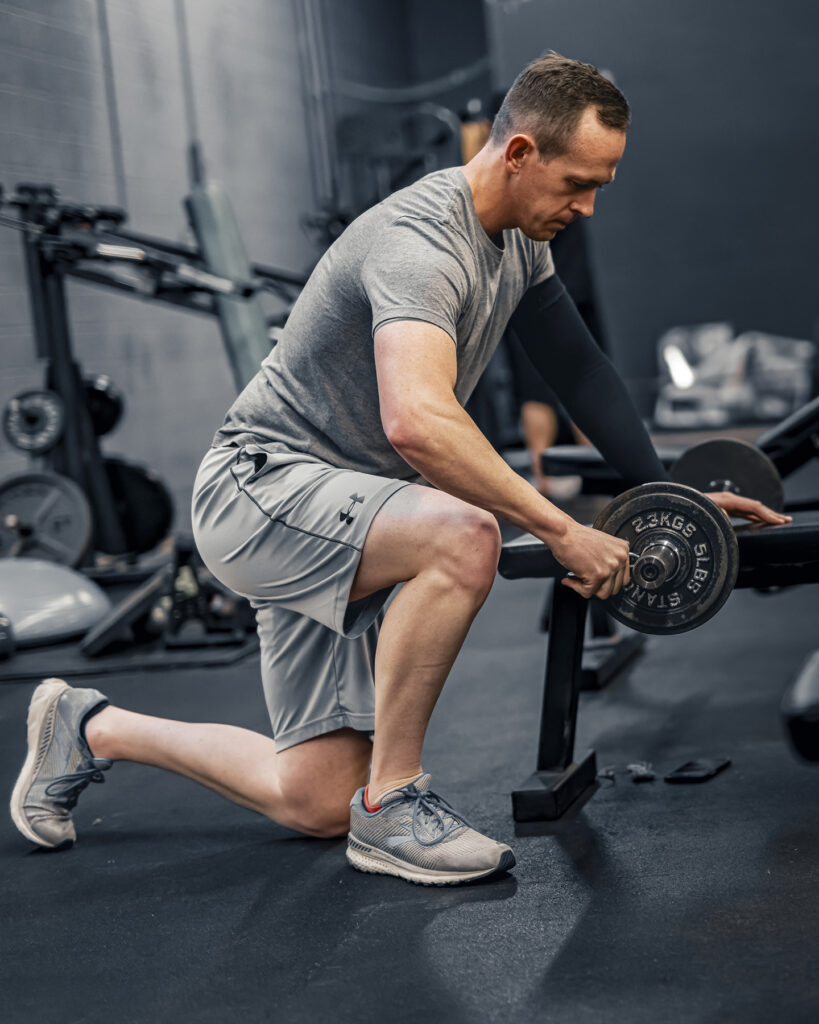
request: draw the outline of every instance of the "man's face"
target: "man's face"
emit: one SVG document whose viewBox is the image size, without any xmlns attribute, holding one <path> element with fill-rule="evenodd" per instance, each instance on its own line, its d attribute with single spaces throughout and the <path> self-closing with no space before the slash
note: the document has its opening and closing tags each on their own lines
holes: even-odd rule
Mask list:
<svg viewBox="0 0 819 1024">
<path fill-rule="evenodd" d="M 596 110 L 590 107 L 584 112 L 565 154 L 543 163 L 536 150 L 530 147 L 525 153 L 518 153 L 514 172 L 510 180 L 517 225 L 529 238 L 541 241 L 550 240 L 569 223 L 579 217 L 592 217 L 597 190 L 613 180 L 617 164 L 625 149 L 626 133 L 603 126 L 598 120 Z M 508 154 L 513 158 L 515 151 L 513 138 Z"/>
</svg>

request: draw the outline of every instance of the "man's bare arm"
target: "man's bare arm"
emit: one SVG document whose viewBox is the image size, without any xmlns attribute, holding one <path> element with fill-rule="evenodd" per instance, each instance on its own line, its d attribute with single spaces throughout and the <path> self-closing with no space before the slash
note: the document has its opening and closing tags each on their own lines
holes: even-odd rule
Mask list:
<svg viewBox="0 0 819 1024">
<path fill-rule="evenodd" d="M 488 510 L 535 534 L 562 532 L 569 517 L 550 503 L 504 462 L 459 403 L 454 394 L 457 367 L 454 341 L 435 325 L 417 321 L 396 321 L 383 326 L 375 334 L 375 354 L 382 422 L 389 441 L 400 455 L 432 484 L 470 503 Z"/>
<path fill-rule="evenodd" d="M 608 597 L 629 580 L 626 543 L 580 525 L 548 501 L 504 462 L 455 398 L 454 389 L 457 371 L 455 346 L 451 338 L 439 327 L 418 321 L 395 321 L 380 327 L 374 337 L 382 425 L 389 440 L 398 453 L 433 485 L 471 504 L 486 509 L 542 539 L 551 549 L 557 559 L 578 577 L 566 583 L 585 596 Z"/>
</svg>

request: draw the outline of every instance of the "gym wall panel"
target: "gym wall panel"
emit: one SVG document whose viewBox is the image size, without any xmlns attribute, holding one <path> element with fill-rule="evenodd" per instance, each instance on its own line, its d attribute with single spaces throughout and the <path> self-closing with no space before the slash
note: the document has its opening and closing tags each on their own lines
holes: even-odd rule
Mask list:
<svg viewBox="0 0 819 1024">
<path fill-rule="evenodd" d="M 295 21 L 291 3 L 242 0 L 227 5 L 219 0 L 197 0 L 195 17 L 189 17 L 193 74 L 197 97 L 197 114 L 209 172 L 225 183 L 244 234 L 246 247 L 258 259 L 297 270 L 313 263 L 317 255 L 300 226 L 300 215 L 314 209 L 308 170 L 310 159 L 305 131 Z"/>
<path fill-rule="evenodd" d="M 130 223 L 137 229 L 164 236 L 178 237 L 187 235 L 181 199 L 187 188 L 185 161 L 185 123 L 176 28 L 173 4 L 165 0 L 141 0 L 138 4 L 107 1 L 106 8 L 120 134 Z"/>
<path fill-rule="evenodd" d="M 483 0 L 450 0 L 443 4 L 436 0 L 409 0 L 408 17 L 410 45 L 409 49 L 413 79 L 422 82 L 437 79 L 450 73 L 456 68 L 470 65 L 487 56 L 487 41 Z M 489 72 L 479 78 L 441 95 L 438 101 L 460 113 L 472 97 L 489 98 Z"/>
<path fill-rule="evenodd" d="M 321 0 L 321 12 L 326 24 L 333 73 L 339 77 L 379 87 L 397 87 L 407 85 L 411 80 L 411 48 L 408 36 L 408 6 L 413 0 L 358 0 L 352 3 L 340 3 L 336 0 Z"/>
<path fill-rule="evenodd" d="M 31 1 L 0 3 L 0 182 L 8 189 L 21 180 L 54 182 L 65 194 L 81 198 L 88 192 L 103 202 L 114 201 L 113 173 L 104 96 L 100 88 L 101 63 L 95 6 L 89 2 Z M 42 374 L 35 361 L 19 234 L 0 228 L 0 351 L 3 357 L 0 378 L 0 407 L 19 388 L 42 385 Z M 11 449 L 0 435 L 0 475 L 25 468 L 26 460 Z"/>
<path fill-rule="evenodd" d="M 485 0 L 497 86 L 507 87 L 524 63 L 550 48 L 611 70 L 632 105 L 633 125 L 616 184 L 600 197 L 591 228 L 602 294 L 620 364 L 648 407 L 658 334 L 673 325 L 726 319 L 739 330 L 760 329 L 798 337 L 812 337 L 817 327 L 815 236 L 819 219 L 819 200 L 810 175 L 819 161 L 819 139 L 811 121 L 819 84 L 819 66 L 815 58 L 819 29 L 819 11 L 810 0 L 781 0 L 776 5 L 758 0 L 653 0 L 555 0 L 518 4 Z"/>
</svg>

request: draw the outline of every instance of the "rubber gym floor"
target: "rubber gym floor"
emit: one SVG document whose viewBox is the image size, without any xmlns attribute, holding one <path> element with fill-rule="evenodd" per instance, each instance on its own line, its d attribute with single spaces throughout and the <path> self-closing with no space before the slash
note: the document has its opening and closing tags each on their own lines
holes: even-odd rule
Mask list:
<svg viewBox="0 0 819 1024">
<path fill-rule="evenodd" d="M 420 888 L 392 878 L 359 874 L 345 863 L 343 842 L 299 838 L 187 781 L 146 767 L 121 763 L 83 794 L 75 814 L 80 841 L 69 852 L 34 851 L 5 817 L 0 832 L 2 935 L 0 1017 L 7 1024 L 22 1022 L 324 1022 L 341 1021 L 554 1022 L 558 1024 L 795 1023 L 819 1020 L 819 767 L 800 763 L 789 750 L 778 715 L 781 695 L 818 641 L 819 587 L 798 587 L 773 595 L 737 591 L 717 617 L 694 633 L 650 639 L 641 657 L 605 690 L 581 695 L 578 748 L 595 747 L 600 766 L 652 762 L 659 780 L 638 784 L 622 772 L 556 823 L 515 827 L 509 794 L 534 768 L 545 639 L 537 630 L 545 583 L 498 580 L 468 639 L 434 715 L 425 750 L 425 763 L 439 789 L 479 828 L 513 845 L 519 862 L 511 874 L 463 888 Z M 267 723 L 255 658 L 231 669 L 108 677 L 97 684 L 118 704 L 162 716 L 223 721 L 265 731 Z M 33 683 L 0 685 L 0 773 L 9 792 L 24 754 L 26 707 Z M 660 776 L 693 756 L 730 756 L 732 767 L 704 785 L 668 786 Z"/>
</svg>

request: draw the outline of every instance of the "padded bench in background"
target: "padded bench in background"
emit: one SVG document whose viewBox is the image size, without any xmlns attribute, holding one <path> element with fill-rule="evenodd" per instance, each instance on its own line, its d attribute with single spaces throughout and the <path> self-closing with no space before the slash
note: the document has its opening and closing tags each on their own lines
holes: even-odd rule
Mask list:
<svg viewBox="0 0 819 1024">
<path fill-rule="evenodd" d="M 584 494 L 610 495 L 618 493 L 624 489 L 626 485 L 622 477 L 605 462 L 597 449 L 591 446 L 571 445 L 552 446 L 541 454 L 541 466 L 543 474 L 547 476 L 581 476 L 583 483 L 582 489 Z M 655 451 L 667 472 L 685 449 L 683 446 L 662 445 L 655 442 Z"/>
<path fill-rule="evenodd" d="M 719 436 L 751 441 L 772 460 L 783 479 L 813 458 L 819 456 L 819 396 L 784 420 L 761 433 L 755 428 L 730 428 L 723 431 L 653 435 L 652 440 L 662 463 L 667 470 L 686 449 L 702 441 Z M 588 446 L 567 445 L 553 447 L 541 454 L 542 472 L 548 476 L 581 476 L 583 480 L 583 493 L 612 495 L 624 490 L 624 481 L 603 459 L 597 449 Z"/>
</svg>

